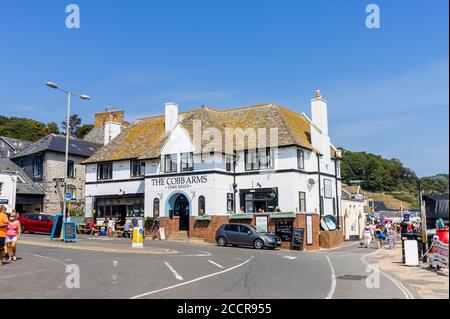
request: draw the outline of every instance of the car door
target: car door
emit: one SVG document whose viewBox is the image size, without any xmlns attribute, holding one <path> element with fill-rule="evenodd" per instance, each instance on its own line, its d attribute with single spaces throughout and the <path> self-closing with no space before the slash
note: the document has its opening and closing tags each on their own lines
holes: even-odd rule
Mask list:
<svg viewBox="0 0 450 319">
<path fill-rule="evenodd" d="M 224 231 L 225 231 L 228 243 L 233 244 L 238 244 L 239 230 L 239 226 L 235 224 L 230 224 L 225 226 Z"/>
<path fill-rule="evenodd" d="M 26 222 L 25 227 L 27 231 L 33 232 L 38 231 L 37 219 L 37 215 L 35 214 L 29 214 L 25 216 Z"/>
<path fill-rule="evenodd" d="M 52 216 L 45 215 L 41 215 L 43 220 L 43 232 L 48 233 L 50 234 L 52 230 L 53 224 L 53 220 Z M 44 222 L 45 220 L 45 224 Z"/>
<path fill-rule="evenodd" d="M 48 224 L 48 219 L 46 215 L 38 215 L 37 218 L 37 227 L 38 227 L 37 231 L 40 232 L 47 232 Z"/>
<path fill-rule="evenodd" d="M 238 241 L 240 245 L 252 245 L 253 243 L 253 239 L 252 241 L 253 235 L 253 231 L 246 225 L 239 225 L 239 230 Z"/>
</svg>

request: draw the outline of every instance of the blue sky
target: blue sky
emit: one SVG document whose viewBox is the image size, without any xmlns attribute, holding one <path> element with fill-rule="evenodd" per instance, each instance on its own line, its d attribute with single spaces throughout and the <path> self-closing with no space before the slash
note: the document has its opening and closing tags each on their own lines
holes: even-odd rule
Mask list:
<svg viewBox="0 0 450 319">
<path fill-rule="evenodd" d="M 449 171 L 449 101 L 448 0 L 423 1 L 299 0 L 287 1 L 243 0 L 123 1 L 51 0 L 27 1 L 16 0 L 0 2 L 0 115 L 31 117 L 44 122 L 55 121 L 59 123 L 64 119 L 66 101 L 63 95 L 44 87 L 45 81 L 54 81 L 60 85 L 93 96 L 92 102 L 73 101 L 73 111 L 81 116 L 86 124 L 93 121 L 93 113 L 108 106 L 125 108 L 128 120 L 161 113 L 165 102 L 172 101 L 179 103 L 182 111 L 206 105 L 223 108 L 272 102 L 309 114 L 309 101 L 318 87 L 329 102 L 330 131 L 334 145 L 353 150 L 373 152 L 388 158 L 398 158 L 422 176 Z M 81 29 L 65 28 L 65 8 L 70 2 L 79 5 L 81 12 Z M 381 29 L 366 29 L 366 5 L 377 2 L 381 10 Z"/>
</svg>

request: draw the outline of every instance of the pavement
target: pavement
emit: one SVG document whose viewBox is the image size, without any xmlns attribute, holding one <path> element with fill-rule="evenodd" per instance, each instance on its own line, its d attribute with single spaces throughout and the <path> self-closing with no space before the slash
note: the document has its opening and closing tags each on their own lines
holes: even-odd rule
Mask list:
<svg viewBox="0 0 450 319">
<path fill-rule="evenodd" d="M 131 240 L 116 238 L 100 238 L 81 236 L 77 244 L 65 244 L 58 242 L 49 242 L 48 236 L 23 234 L 18 246 L 18 261 L 9 263 L 0 268 L 0 298 L 61 298 L 76 299 L 80 298 L 101 299 L 115 298 L 126 299 L 165 298 L 186 300 L 191 299 L 400 299 L 427 298 L 426 294 L 414 284 L 411 278 L 400 278 L 404 271 L 390 265 L 397 257 L 392 258 L 373 248 L 362 248 L 356 243 L 347 243 L 336 249 L 305 252 L 282 250 L 258 250 L 242 247 L 219 247 L 215 245 L 145 240 L 143 250 L 131 249 Z M 430 293 L 435 289 L 443 289 L 434 285 L 434 280 L 426 278 Z M 448 280 L 447 291 L 435 290 L 448 298 Z"/>
<path fill-rule="evenodd" d="M 393 250 L 386 249 L 377 254 L 379 268 L 384 271 L 391 274 L 404 284 L 410 288 L 419 299 L 449 299 L 449 274 L 448 269 L 437 271 L 429 268 L 427 264 L 421 264 L 417 267 L 407 266 L 402 263 L 402 250 L 399 245 Z"/>
</svg>

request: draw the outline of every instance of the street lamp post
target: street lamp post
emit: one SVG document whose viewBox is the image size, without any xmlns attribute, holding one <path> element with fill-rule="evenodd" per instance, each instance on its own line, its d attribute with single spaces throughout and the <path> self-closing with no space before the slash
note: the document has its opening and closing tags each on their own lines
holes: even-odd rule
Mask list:
<svg viewBox="0 0 450 319">
<path fill-rule="evenodd" d="M 51 82 L 47 82 L 46 85 L 50 88 L 59 90 L 67 94 L 68 101 L 67 102 L 67 109 L 66 130 L 66 134 L 65 157 L 65 168 L 64 185 L 63 204 L 63 208 L 64 220 L 67 221 L 67 211 L 66 213 L 67 202 L 66 198 L 67 192 L 67 180 L 68 162 L 69 144 L 70 132 L 69 134 L 70 126 L 70 115 L 71 95 L 76 96 L 83 100 L 88 100 L 92 99 L 89 96 L 85 95 L 76 94 L 72 92 L 59 88 L 55 83 Z"/>
</svg>

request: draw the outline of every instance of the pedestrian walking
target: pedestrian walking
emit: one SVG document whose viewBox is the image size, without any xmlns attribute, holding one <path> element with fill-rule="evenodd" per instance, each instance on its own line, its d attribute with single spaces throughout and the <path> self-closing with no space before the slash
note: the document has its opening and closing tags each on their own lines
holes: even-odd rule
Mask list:
<svg viewBox="0 0 450 319">
<path fill-rule="evenodd" d="M 372 240 L 372 235 L 371 230 L 369 226 L 370 225 L 366 225 L 363 232 L 363 238 L 365 247 L 368 248 Z"/>
<path fill-rule="evenodd" d="M 20 226 L 20 222 L 17 217 L 17 215 L 14 211 L 9 218 L 9 223 L 7 227 L 6 235 L 6 239 L 5 241 L 7 246 L 9 259 L 7 260 L 10 261 L 16 261 L 17 259 L 16 255 L 17 243 L 20 238 L 21 232 Z"/>
<path fill-rule="evenodd" d="M 3 264 L 3 260 L 5 252 L 6 235 L 7 229 L 9 222 L 8 218 L 6 214 L 6 207 L 2 205 L 0 205 L 0 266 L 4 265 Z"/>
<path fill-rule="evenodd" d="M 160 224 L 159 217 L 156 217 L 152 226 L 152 239 L 161 239 L 160 236 L 159 230 L 160 228 Z"/>
<path fill-rule="evenodd" d="M 393 227 L 388 232 L 388 239 L 389 249 L 394 249 L 396 242 L 396 232 Z"/>
<path fill-rule="evenodd" d="M 113 235 L 115 231 L 115 220 L 112 218 L 111 217 L 108 221 L 107 228 L 108 226 L 108 236 L 113 236 Z"/>
</svg>

